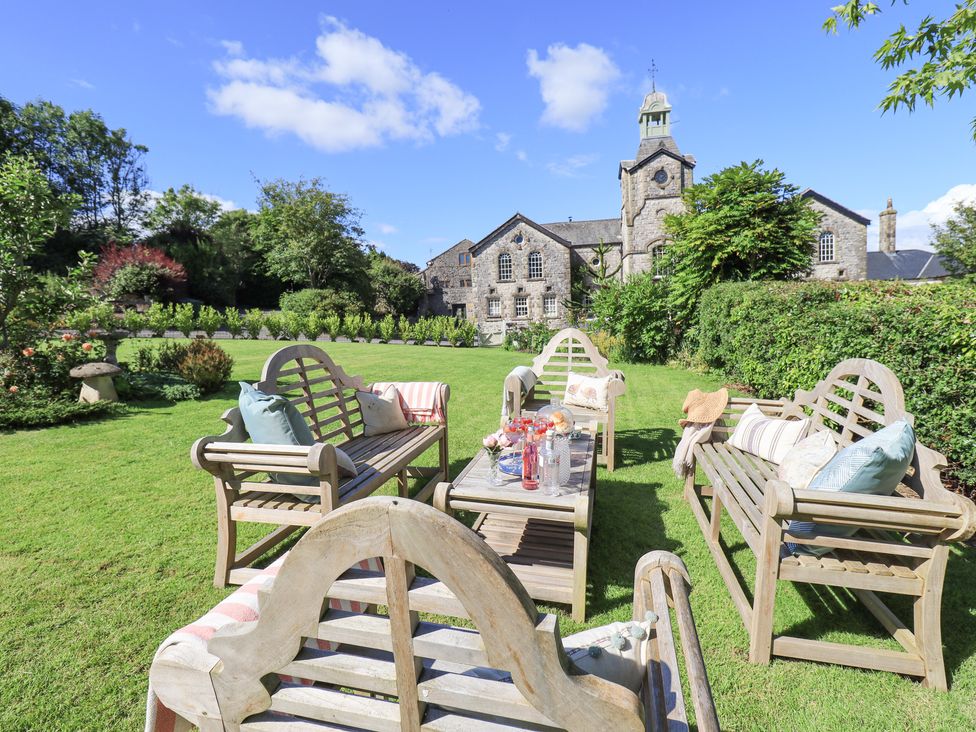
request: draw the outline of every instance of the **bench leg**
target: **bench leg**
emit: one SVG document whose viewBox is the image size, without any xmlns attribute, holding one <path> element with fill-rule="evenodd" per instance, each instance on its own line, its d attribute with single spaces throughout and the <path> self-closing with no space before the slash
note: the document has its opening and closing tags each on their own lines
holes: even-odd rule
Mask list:
<svg viewBox="0 0 976 732">
<path fill-rule="evenodd" d="M 613 472 L 615 465 L 615 430 L 612 421 L 608 421 L 604 428 L 604 450 L 606 457 L 606 465 L 608 472 Z"/>
<path fill-rule="evenodd" d="M 922 596 L 914 600 L 914 628 L 916 645 L 925 667 L 924 686 L 943 691 L 948 689 L 943 656 L 941 629 L 941 609 L 943 580 L 945 572 L 948 552 L 947 546 L 935 547 L 934 555 L 924 568 L 924 589 Z M 921 566 L 918 571 L 923 571 Z"/>
<path fill-rule="evenodd" d="M 397 487 L 399 496 L 405 498 L 409 498 L 409 484 L 407 470 L 406 469 L 399 471 L 397 477 Z"/>
<path fill-rule="evenodd" d="M 231 503 L 235 500 L 235 493 L 225 488 L 223 482 L 219 479 L 215 479 L 216 490 L 217 528 L 217 543 L 214 579 L 214 587 L 223 588 L 228 585 L 231 570 L 234 566 L 237 540 L 236 531 L 236 523 L 230 516 Z"/>
<path fill-rule="evenodd" d="M 750 663 L 768 664 L 771 657 L 774 611 L 781 539 L 781 526 L 767 513 L 762 533 L 760 556 L 757 559 L 756 578 L 753 605 L 749 627 L 750 643 L 749 659 Z"/>
</svg>

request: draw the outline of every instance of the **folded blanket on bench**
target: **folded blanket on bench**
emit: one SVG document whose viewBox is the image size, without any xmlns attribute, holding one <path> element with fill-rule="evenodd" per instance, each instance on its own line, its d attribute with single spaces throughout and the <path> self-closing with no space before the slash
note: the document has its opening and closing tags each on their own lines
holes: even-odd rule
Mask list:
<svg viewBox="0 0 976 732">
<path fill-rule="evenodd" d="M 408 422 L 416 424 L 444 424 L 446 420 L 443 396 L 443 382 L 376 382 L 370 386 L 370 391 L 374 394 L 381 394 L 390 385 L 394 386 L 399 394 L 401 407 Z"/>
<path fill-rule="evenodd" d="M 207 643 L 220 628 L 236 623 L 250 623 L 258 620 L 258 592 L 272 583 L 288 553 L 286 553 L 228 596 L 198 620 L 172 633 L 157 649 L 154 660 L 166 649 L 177 644 L 190 644 L 206 649 Z M 164 705 L 150 686 L 147 695 L 145 732 L 184 732 L 192 727 Z M 330 599 L 330 608 L 355 612 L 365 612 L 366 604 Z M 369 559 L 357 564 L 358 568 L 371 571 L 383 571 L 380 559 Z M 314 641 L 321 650 L 333 650 L 333 646 L 326 642 Z M 305 680 L 282 677 L 282 681 L 309 684 Z"/>
<path fill-rule="evenodd" d="M 515 366 L 508 375 L 503 383 L 507 383 L 509 377 L 513 376 L 517 376 L 521 382 L 522 394 L 526 394 L 533 389 L 538 380 L 538 376 L 530 367 L 524 366 Z M 512 401 L 514 395 L 508 393 L 503 388 L 503 394 L 501 414 L 503 424 L 507 419 L 515 410 L 515 405 Z"/>
</svg>

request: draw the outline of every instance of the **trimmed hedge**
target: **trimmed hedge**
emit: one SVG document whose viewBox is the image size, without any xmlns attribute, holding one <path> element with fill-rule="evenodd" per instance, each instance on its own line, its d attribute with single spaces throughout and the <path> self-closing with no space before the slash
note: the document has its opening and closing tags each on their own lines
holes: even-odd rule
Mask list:
<svg viewBox="0 0 976 732">
<path fill-rule="evenodd" d="M 761 399 L 789 396 L 798 388 L 809 389 L 841 360 L 858 357 L 875 359 L 892 369 L 904 387 L 907 409 L 915 415 L 919 440 L 949 457 L 950 474 L 969 487 L 976 486 L 976 286 L 965 282 L 919 285 L 899 283 L 756 283 L 723 283 L 708 290 L 701 300 L 698 325 L 688 338 L 694 354 L 706 364 L 722 371 L 730 381 L 752 388 Z"/>
</svg>

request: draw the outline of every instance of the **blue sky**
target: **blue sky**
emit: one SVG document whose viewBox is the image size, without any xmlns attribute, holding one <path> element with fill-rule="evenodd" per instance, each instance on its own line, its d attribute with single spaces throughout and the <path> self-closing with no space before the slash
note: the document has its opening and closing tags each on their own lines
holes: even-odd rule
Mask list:
<svg viewBox="0 0 976 732">
<path fill-rule="evenodd" d="M 367 237 L 392 255 L 420 263 L 465 236 L 477 241 L 517 210 L 540 222 L 619 216 L 618 162 L 634 155 L 638 143 L 637 110 L 650 84 L 647 69 L 655 58 L 659 85 L 674 106 L 673 133 L 682 151 L 698 158 L 697 180 L 730 164 L 760 158 L 786 172 L 788 179 L 872 217 L 891 195 L 899 212 L 900 246 L 925 242 L 928 221 L 944 220 L 955 197 L 976 198 L 976 148 L 969 136 L 969 120 L 976 112 L 970 96 L 930 109 L 882 116 L 876 108 L 890 78 L 870 58 L 887 33 L 927 12 L 942 14 L 952 3 L 934 1 L 890 8 L 858 32 L 826 36 L 819 27 L 835 2 L 568 2 L 410 3 L 361 0 L 354 2 L 129 2 L 61 3 L 55 12 L 40 2 L 6 7 L 0 33 L 0 93 L 18 104 L 41 96 L 70 109 L 92 108 L 150 148 L 147 163 L 153 189 L 186 184 L 240 206 L 253 208 L 258 179 L 320 176 L 362 210 Z"/>
</svg>

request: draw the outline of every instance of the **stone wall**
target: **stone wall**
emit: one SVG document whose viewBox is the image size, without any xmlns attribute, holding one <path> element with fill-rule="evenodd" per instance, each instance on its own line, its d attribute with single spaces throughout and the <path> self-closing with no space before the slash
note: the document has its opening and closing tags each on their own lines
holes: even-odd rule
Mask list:
<svg viewBox="0 0 976 732">
<path fill-rule="evenodd" d="M 428 266 L 421 274 L 426 286 L 426 292 L 420 307 L 420 312 L 435 315 L 453 315 L 455 305 L 464 305 L 469 320 L 472 316 L 471 299 L 473 289 L 470 284 L 473 278 L 471 265 L 462 265 L 458 256 L 468 252 L 473 243 L 469 240 L 465 239 L 428 262 Z"/>
<path fill-rule="evenodd" d="M 468 314 L 474 318 L 489 342 L 498 343 L 508 326 L 544 321 L 551 327 L 560 328 L 566 325 L 565 301 L 570 297 L 571 268 L 570 263 L 571 253 L 568 247 L 522 221 L 516 221 L 500 231 L 472 252 L 473 294 Z M 536 250 L 542 254 L 543 278 L 528 279 L 528 256 Z M 503 253 L 509 253 L 512 259 L 512 281 L 498 281 L 498 257 Z M 544 299 L 547 295 L 556 297 L 556 317 L 546 317 L 544 313 Z M 527 316 L 516 316 L 516 297 L 527 297 L 528 312 Z M 489 317 L 489 299 L 498 299 L 501 314 Z"/>
<path fill-rule="evenodd" d="M 811 200 L 810 206 L 823 215 L 815 240 L 814 261 L 811 279 L 838 280 L 861 280 L 867 278 L 867 226 L 849 218 L 832 207 L 826 206 L 816 200 Z M 819 262 L 819 237 L 822 232 L 833 233 L 835 256 L 832 262 Z"/>
</svg>

